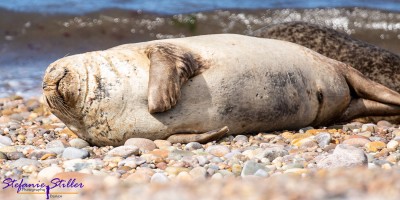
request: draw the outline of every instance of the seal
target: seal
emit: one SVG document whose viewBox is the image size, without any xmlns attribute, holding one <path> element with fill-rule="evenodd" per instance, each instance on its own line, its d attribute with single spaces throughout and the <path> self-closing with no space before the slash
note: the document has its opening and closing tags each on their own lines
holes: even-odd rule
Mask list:
<svg viewBox="0 0 400 200">
<path fill-rule="evenodd" d="M 400 56 L 382 48 L 351 37 L 345 33 L 339 32 L 333 29 L 305 22 L 287 22 L 264 27 L 254 32 L 253 36 L 258 37 L 282 40 L 295 43 L 311 49 L 325 56 L 348 64 L 358 70 L 369 78 L 390 88 L 400 93 Z"/>
<path fill-rule="evenodd" d="M 230 34 L 218 34 L 175 39 L 170 39 L 123 45 L 103 51 L 97 51 L 65 57 L 53 63 L 47 68 L 43 82 L 44 97 L 52 113 L 65 123 L 77 135 L 95 145 L 120 145 L 129 138 L 136 137 L 152 139 L 166 139 L 174 143 L 205 142 L 217 139 L 226 134 L 238 134 L 299 128 L 309 126 L 327 125 L 337 121 L 345 121 L 359 116 L 400 114 L 400 94 L 363 76 L 360 72 L 343 63 L 330 59 L 299 45 L 283 41 Z"/>
</svg>

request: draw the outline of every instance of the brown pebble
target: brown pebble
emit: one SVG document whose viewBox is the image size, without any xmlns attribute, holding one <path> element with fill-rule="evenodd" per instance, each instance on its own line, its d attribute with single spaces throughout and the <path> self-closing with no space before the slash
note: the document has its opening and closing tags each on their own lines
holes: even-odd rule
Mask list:
<svg viewBox="0 0 400 200">
<path fill-rule="evenodd" d="M 164 162 L 160 162 L 156 164 L 156 167 L 162 170 L 165 170 L 167 168 L 167 164 Z"/>
</svg>

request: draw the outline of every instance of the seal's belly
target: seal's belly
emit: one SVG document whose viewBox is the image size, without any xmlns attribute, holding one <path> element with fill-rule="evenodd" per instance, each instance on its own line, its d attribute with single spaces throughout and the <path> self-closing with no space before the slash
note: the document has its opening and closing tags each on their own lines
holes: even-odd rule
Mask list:
<svg viewBox="0 0 400 200">
<path fill-rule="evenodd" d="M 165 113 L 152 115 L 158 120 L 167 126 L 168 133 L 201 132 L 219 128 L 223 125 L 227 125 L 230 129 L 232 134 L 251 132 L 298 128 L 308 126 L 322 119 L 316 119 L 332 116 L 343 111 L 338 105 L 348 105 L 350 99 L 342 99 L 349 94 L 348 90 L 338 91 L 334 88 L 347 88 L 347 83 L 334 73 L 328 77 L 323 77 L 315 70 L 309 71 L 313 66 L 296 65 L 292 67 L 277 67 L 272 63 L 257 62 L 259 63 L 252 63 L 233 68 L 224 67 L 211 69 L 192 79 L 183 87 L 181 99 L 175 108 Z M 325 105 L 317 98 L 321 89 L 329 99 L 330 107 L 339 109 L 335 111 L 327 110 Z M 256 64 L 266 64 L 261 68 Z"/>
</svg>

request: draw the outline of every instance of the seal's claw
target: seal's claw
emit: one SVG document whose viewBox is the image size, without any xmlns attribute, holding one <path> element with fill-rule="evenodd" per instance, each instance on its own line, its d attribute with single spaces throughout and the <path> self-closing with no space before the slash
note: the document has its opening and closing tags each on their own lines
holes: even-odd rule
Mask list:
<svg viewBox="0 0 400 200">
<path fill-rule="evenodd" d="M 149 85 L 148 94 L 148 108 L 150 113 L 164 112 L 170 109 L 174 106 L 175 106 L 180 96 L 180 92 L 178 84 L 173 79 L 167 80 L 167 84 L 160 84 L 161 82 L 160 77 L 159 80 L 153 80 L 157 78 L 158 77 L 154 77 L 152 81 Z"/>
</svg>

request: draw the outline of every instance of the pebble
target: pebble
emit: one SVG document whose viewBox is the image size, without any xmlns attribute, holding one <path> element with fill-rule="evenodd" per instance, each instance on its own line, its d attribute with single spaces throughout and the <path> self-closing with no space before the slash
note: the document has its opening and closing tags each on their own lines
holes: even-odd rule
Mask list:
<svg viewBox="0 0 400 200">
<path fill-rule="evenodd" d="M 292 169 L 288 169 L 283 172 L 286 173 L 291 173 L 300 175 L 308 173 L 308 170 L 303 168 L 290 168 Z"/>
<path fill-rule="evenodd" d="M 380 150 L 381 150 L 386 147 L 386 144 L 384 142 L 380 141 L 372 141 L 374 142 L 370 142 L 366 144 L 365 143 L 365 147 L 368 152 L 376 152 Z"/>
<path fill-rule="evenodd" d="M 390 122 L 383 120 L 379 121 L 378 121 L 376 125 L 379 127 L 392 127 L 393 126 Z"/>
<path fill-rule="evenodd" d="M 233 140 L 233 141 L 238 142 L 243 142 L 244 143 L 248 142 L 248 137 L 244 135 L 236 135 L 234 139 Z"/>
<path fill-rule="evenodd" d="M 11 161 L 11 166 L 15 168 L 19 168 L 20 167 L 32 165 L 37 166 L 40 164 L 37 160 L 27 159 L 29 158 L 19 158 L 19 159 L 12 162 Z"/>
<path fill-rule="evenodd" d="M 75 147 L 76 148 L 81 149 L 85 147 L 89 146 L 89 143 L 86 141 L 82 139 L 78 138 L 74 138 L 70 140 L 69 143 L 71 147 Z"/>
<path fill-rule="evenodd" d="M 56 165 L 52 165 L 52 166 L 44 168 L 38 173 L 38 178 L 40 179 L 51 180 L 55 175 L 60 173 L 63 172 L 63 169 L 60 167 Z"/>
<path fill-rule="evenodd" d="M 343 144 L 347 144 L 355 147 L 364 147 L 367 143 L 371 142 L 370 140 L 364 137 L 353 137 L 355 138 L 350 138 L 344 141 L 343 140 Z"/>
<path fill-rule="evenodd" d="M 207 175 L 207 172 L 205 168 L 203 167 L 196 167 L 192 169 L 189 173 L 194 179 L 199 180 L 205 180 Z"/>
<path fill-rule="evenodd" d="M 151 151 L 155 149 L 156 148 L 156 144 L 151 140 L 144 138 L 130 138 L 125 142 L 124 146 L 135 146 L 139 148 L 140 150 Z"/>
<path fill-rule="evenodd" d="M 266 148 L 262 153 L 262 157 L 265 158 L 266 158 L 271 161 L 277 158 L 277 157 L 281 157 L 289 154 L 287 150 L 285 150 L 283 146 L 278 146 L 274 147 Z M 258 158 L 260 158 L 259 156 Z"/>
<path fill-rule="evenodd" d="M 172 146 L 171 142 L 170 142 L 166 140 L 154 140 L 154 144 L 155 144 L 157 148 L 161 149 L 165 149 L 171 146 Z"/>
<path fill-rule="evenodd" d="M 251 160 L 245 162 L 243 168 L 241 172 L 241 176 L 243 177 L 253 175 L 259 170 L 263 170 L 267 172 L 268 170 L 265 166 L 261 164 Z"/>
<path fill-rule="evenodd" d="M 170 152 L 169 151 L 168 157 L 169 159 L 176 160 L 180 160 L 185 157 L 190 157 L 194 155 L 194 153 L 189 151 L 179 150 L 176 149 L 174 150 Z"/>
<path fill-rule="evenodd" d="M 395 140 L 392 140 L 387 143 L 387 148 L 392 149 L 397 149 L 399 145 L 399 142 Z"/>
<path fill-rule="evenodd" d="M 100 169 L 104 167 L 104 165 L 103 161 L 94 159 L 85 160 L 79 159 L 73 159 L 64 161 L 62 167 L 68 172 L 72 172 L 79 171 L 86 168 L 91 169 Z"/>
<path fill-rule="evenodd" d="M 4 147 L 0 147 L 0 152 L 7 153 L 14 152 L 18 151 L 17 150 L 15 146 L 2 146 Z"/>
<path fill-rule="evenodd" d="M 46 149 L 53 152 L 57 154 L 62 154 L 66 147 L 70 146 L 66 144 L 63 141 L 59 140 L 54 140 L 50 142 L 46 145 Z"/>
<path fill-rule="evenodd" d="M 150 182 L 152 183 L 156 183 L 163 184 L 169 182 L 169 178 L 163 173 L 156 173 L 152 175 Z"/>
<path fill-rule="evenodd" d="M 200 143 L 196 142 L 191 142 L 185 145 L 185 150 L 190 151 L 200 149 L 204 148 L 203 147 Z"/>
<path fill-rule="evenodd" d="M 378 126 L 374 124 L 369 123 L 367 124 L 363 124 L 361 128 L 361 132 L 369 131 L 370 132 L 374 133 L 378 130 Z"/>
<path fill-rule="evenodd" d="M 360 166 L 364 165 L 366 166 L 368 161 L 364 151 L 353 146 L 344 144 L 338 144 L 332 154 L 330 154 L 317 162 L 317 167 L 320 168 L 328 168 L 349 167 Z"/>
<path fill-rule="evenodd" d="M 262 169 L 258 169 L 254 174 L 254 176 L 265 177 L 269 176 L 268 172 Z"/>
<path fill-rule="evenodd" d="M 8 146 L 12 145 L 13 142 L 12 141 L 9 137 L 0 135 L 0 147 L 1 145 Z"/>
<path fill-rule="evenodd" d="M 211 178 L 213 180 L 221 180 L 223 177 L 224 176 L 220 173 L 216 173 L 212 175 Z"/>
<path fill-rule="evenodd" d="M 86 150 L 82 149 L 80 149 L 72 147 L 68 147 L 63 151 L 62 158 L 67 159 L 73 159 L 82 158 L 80 159 L 86 158 L 90 155 L 89 154 Z"/>
<path fill-rule="evenodd" d="M 177 180 L 180 181 L 188 182 L 192 180 L 193 179 L 190 174 L 186 171 L 183 171 L 179 173 L 176 177 Z"/>
<path fill-rule="evenodd" d="M 219 157 L 223 157 L 226 154 L 230 152 L 230 150 L 227 146 L 221 145 L 214 145 L 207 147 L 206 152 L 211 154 L 212 155 Z"/>
<path fill-rule="evenodd" d="M 321 132 L 317 134 L 314 139 L 317 141 L 319 147 L 324 148 L 329 145 L 331 141 L 331 137 L 330 133 L 326 132 Z"/>
<path fill-rule="evenodd" d="M 0 153 L 0 161 L 2 159 L 7 160 L 8 159 L 5 153 L 1 152 Z"/>
<path fill-rule="evenodd" d="M 139 155 L 139 148 L 135 146 L 119 146 L 121 147 L 117 147 L 111 150 L 106 154 L 109 156 L 119 156 L 125 158 L 132 155 Z"/>
<path fill-rule="evenodd" d="M 189 168 L 181 167 L 176 167 L 170 166 L 166 168 L 165 171 L 167 174 L 172 175 L 177 175 L 181 172 L 185 171 L 187 172 L 191 170 Z"/>
<path fill-rule="evenodd" d="M 21 152 L 9 152 L 11 153 L 6 153 L 8 159 L 11 160 L 18 160 L 20 158 L 25 158 L 25 155 Z"/>
</svg>

